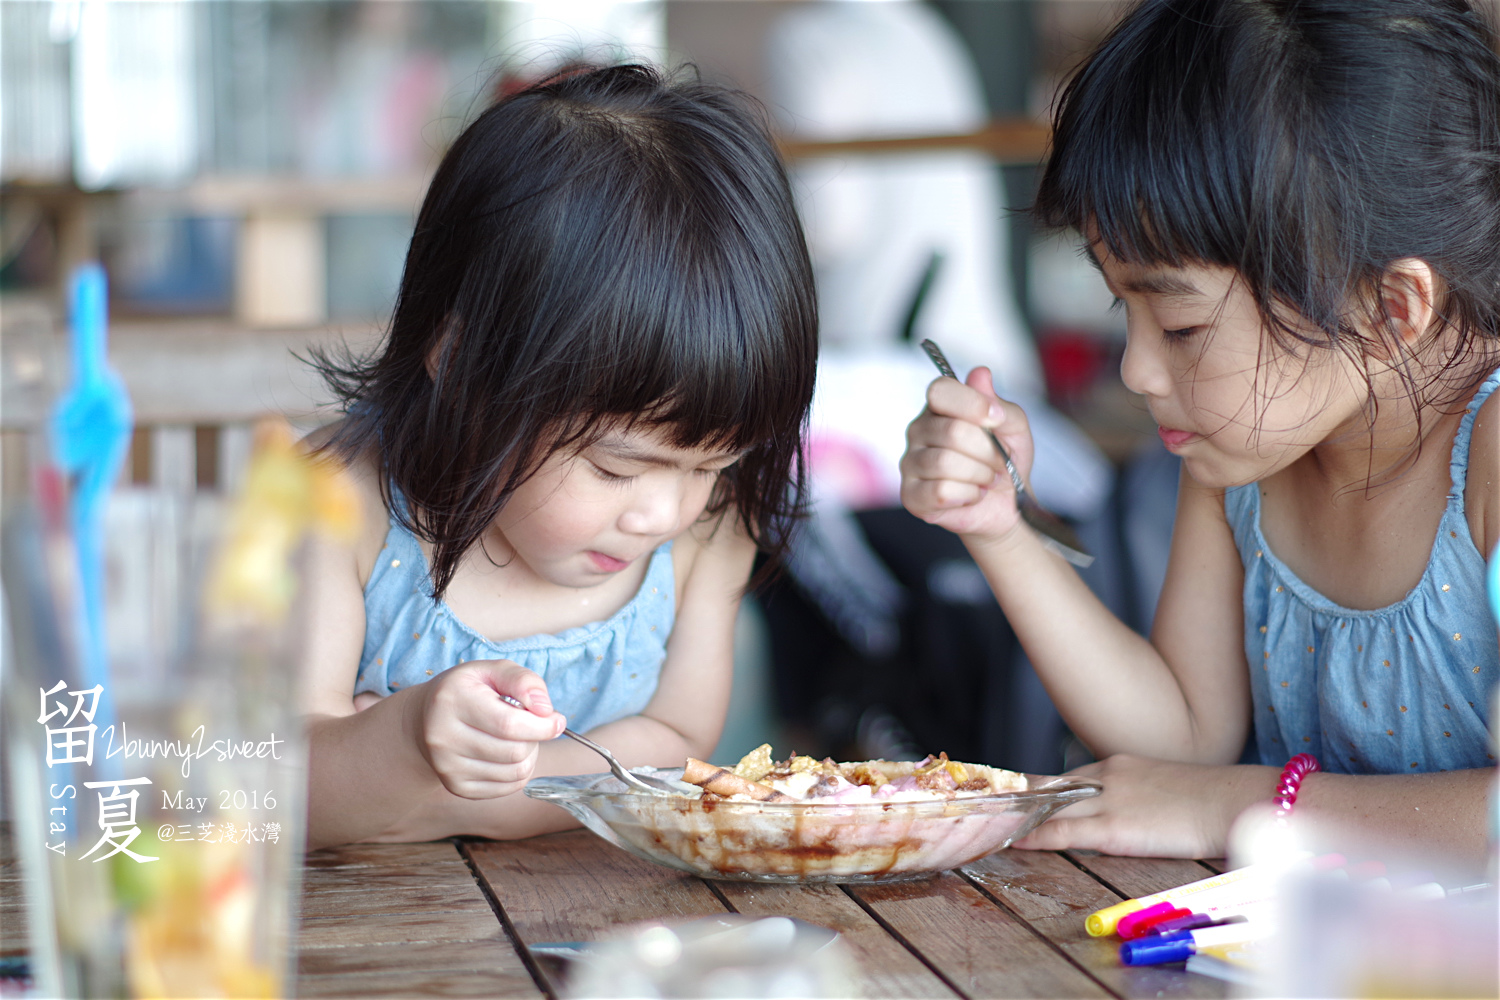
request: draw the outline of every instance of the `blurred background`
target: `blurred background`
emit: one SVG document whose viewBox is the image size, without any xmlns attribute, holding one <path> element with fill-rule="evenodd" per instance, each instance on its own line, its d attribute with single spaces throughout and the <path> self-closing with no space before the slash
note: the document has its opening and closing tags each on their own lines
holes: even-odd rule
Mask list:
<svg viewBox="0 0 1500 1000">
<path fill-rule="evenodd" d="M 1128 622 L 1148 629 L 1170 529 L 1177 468 L 1117 376 L 1124 324 L 1071 234 L 1034 234 L 1025 214 L 1047 144 L 1046 114 L 1062 80 L 1126 7 L 1113 0 L 219 0 L 0 0 L 0 421 L 5 497 L 26 491 L 28 436 L 67 377 L 61 284 L 75 263 L 100 258 L 111 278 L 111 357 L 133 395 L 137 422 L 126 479 L 182 492 L 224 486 L 242 464 L 254 415 L 280 411 L 305 430 L 337 416 L 296 355 L 317 343 L 377 344 L 398 285 L 407 241 L 429 174 L 449 143 L 486 104 L 570 61 L 693 64 L 705 78 L 747 89 L 766 105 L 791 169 L 819 279 L 824 349 L 809 447 L 817 509 L 780 580 L 748 603 L 741 625 L 735 708 L 717 759 L 731 761 L 764 740 L 788 750 L 853 757 L 936 753 L 1046 773 L 1082 762 L 962 545 L 899 511 L 895 462 L 932 372 L 912 342 L 933 336 L 960 367 L 990 364 L 1003 392 L 1028 406 L 1039 442 L 1033 486 L 1043 502 L 1075 522 L 1100 559 L 1085 577 Z"/>
</svg>

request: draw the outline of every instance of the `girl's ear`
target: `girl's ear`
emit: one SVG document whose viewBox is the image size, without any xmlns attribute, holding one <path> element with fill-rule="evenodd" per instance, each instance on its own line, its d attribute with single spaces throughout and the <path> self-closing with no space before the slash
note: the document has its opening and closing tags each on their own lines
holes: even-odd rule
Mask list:
<svg viewBox="0 0 1500 1000">
<path fill-rule="evenodd" d="M 1437 318 L 1436 303 L 1438 277 L 1429 263 L 1416 258 L 1403 258 L 1392 263 L 1382 276 L 1379 289 L 1380 313 L 1385 321 L 1378 335 L 1381 342 L 1386 343 L 1393 357 L 1416 348 Z"/>
</svg>

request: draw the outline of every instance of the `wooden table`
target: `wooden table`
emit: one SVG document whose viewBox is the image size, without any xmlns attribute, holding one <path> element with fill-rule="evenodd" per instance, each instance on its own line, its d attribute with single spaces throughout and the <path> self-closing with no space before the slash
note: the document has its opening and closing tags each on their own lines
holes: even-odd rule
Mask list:
<svg viewBox="0 0 1500 1000">
<path fill-rule="evenodd" d="M 657 919 L 676 922 L 728 912 L 793 917 L 838 930 L 854 954 L 861 996 L 870 997 L 1225 997 L 1226 985 L 1173 967 L 1121 968 L 1115 939 L 1090 939 L 1081 926 L 1087 913 L 1112 903 L 1206 877 L 1221 867 L 1213 862 L 1108 857 L 1075 852 L 1002 851 L 963 869 L 926 880 L 878 886 L 787 886 L 705 881 L 639 860 L 581 830 L 513 842 L 459 840 L 410 845 L 359 845 L 313 852 L 307 856 L 300 942 L 298 994 L 310 997 L 556 997 L 562 993 L 559 965 L 528 950 L 541 943 L 595 940 L 633 922 Z"/>
</svg>

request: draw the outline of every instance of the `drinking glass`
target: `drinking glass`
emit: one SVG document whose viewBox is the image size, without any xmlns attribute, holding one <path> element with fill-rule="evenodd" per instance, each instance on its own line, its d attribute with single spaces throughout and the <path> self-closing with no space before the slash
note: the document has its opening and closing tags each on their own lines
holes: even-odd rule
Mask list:
<svg viewBox="0 0 1500 1000">
<path fill-rule="evenodd" d="M 32 502 L 11 511 L 5 525 L 4 576 L 13 653 L 5 675 L 5 725 L 15 839 L 26 880 L 32 970 L 37 992 L 45 996 L 277 997 L 291 994 L 294 910 L 304 836 L 305 754 L 295 701 L 295 659 L 301 631 L 295 608 L 297 546 L 287 539 L 245 540 L 246 502 L 210 493 L 186 494 L 131 488 L 114 491 L 105 514 L 104 580 L 108 675 L 86 678 L 80 659 L 79 570 L 62 514 L 61 484 L 48 484 L 44 469 Z M 259 608 L 220 586 L 234 559 L 269 562 L 270 579 L 291 590 Z"/>
</svg>

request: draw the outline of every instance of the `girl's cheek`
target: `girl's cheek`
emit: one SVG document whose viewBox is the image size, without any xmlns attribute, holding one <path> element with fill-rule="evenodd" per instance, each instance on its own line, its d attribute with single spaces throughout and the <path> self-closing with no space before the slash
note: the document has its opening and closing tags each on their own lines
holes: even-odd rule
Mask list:
<svg viewBox="0 0 1500 1000">
<path fill-rule="evenodd" d="M 703 482 L 695 483 L 686 493 L 683 514 L 691 516 L 684 516 L 683 523 L 688 524 L 696 520 L 706 509 L 718 481 L 716 477 Z"/>
</svg>

